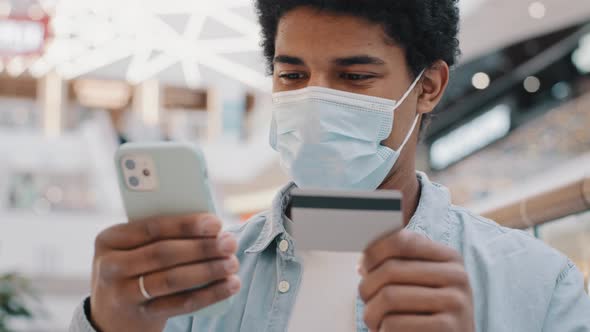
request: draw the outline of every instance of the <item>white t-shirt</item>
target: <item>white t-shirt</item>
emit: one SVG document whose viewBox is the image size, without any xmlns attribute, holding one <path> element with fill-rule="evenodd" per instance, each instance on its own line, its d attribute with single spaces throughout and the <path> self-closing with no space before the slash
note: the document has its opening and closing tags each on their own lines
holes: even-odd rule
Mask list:
<svg viewBox="0 0 590 332">
<path fill-rule="evenodd" d="M 300 287 L 288 327 L 288 332 L 315 331 L 325 331 L 356 332 L 356 301 L 358 294 L 358 288 L 361 278 L 357 272 L 357 266 L 361 253 L 339 253 L 312 251 L 298 253 L 302 260 L 303 274 Z"/>
</svg>

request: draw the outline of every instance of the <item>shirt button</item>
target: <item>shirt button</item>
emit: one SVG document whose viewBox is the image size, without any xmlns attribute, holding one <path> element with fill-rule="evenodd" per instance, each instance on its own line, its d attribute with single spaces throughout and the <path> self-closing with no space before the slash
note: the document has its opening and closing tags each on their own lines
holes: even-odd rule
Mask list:
<svg viewBox="0 0 590 332">
<path fill-rule="evenodd" d="M 279 284 L 278 289 L 279 287 L 279 292 L 283 293 L 287 293 L 288 292 L 290 288 L 290 284 L 286 281 L 281 281 Z"/>
<path fill-rule="evenodd" d="M 284 253 L 285 252 L 289 249 L 289 242 L 286 240 L 281 240 L 279 244 L 279 250 Z"/>
</svg>

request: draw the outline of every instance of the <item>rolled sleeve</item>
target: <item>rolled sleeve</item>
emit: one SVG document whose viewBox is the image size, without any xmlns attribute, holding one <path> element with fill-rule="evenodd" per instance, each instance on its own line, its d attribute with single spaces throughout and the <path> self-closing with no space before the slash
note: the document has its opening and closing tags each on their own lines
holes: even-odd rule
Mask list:
<svg viewBox="0 0 590 332">
<path fill-rule="evenodd" d="M 94 329 L 87 314 L 87 308 L 89 308 L 89 303 L 90 298 L 86 298 L 85 301 L 78 306 L 75 311 L 68 331 L 71 332 L 99 332 Z"/>
<path fill-rule="evenodd" d="M 553 294 L 543 328 L 544 332 L 560 331 L 561 332 L 590 332 L 590 298 L 586 293 L 584 289 L 584 281 L 583 276 L 571 261 L 560 275 L 557 281 L 556 287 Z"/>
</svg>

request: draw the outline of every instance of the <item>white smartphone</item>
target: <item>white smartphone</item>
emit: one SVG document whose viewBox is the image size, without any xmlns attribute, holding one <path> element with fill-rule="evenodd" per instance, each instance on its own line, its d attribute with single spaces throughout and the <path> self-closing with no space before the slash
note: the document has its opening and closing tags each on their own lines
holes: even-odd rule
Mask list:
<svg viewBox="0 0 590 332">
<path fill-rule="evenodd" d="M 340 191 L 310 190 L 295 189 L 292 193 L 291 211 L 292 231 L 298 249 L 305 250 L 341 252 L 360 252 L 366 249 L 372 242 L 389 233 L 401 230 L 404 226 L 402 208 L 402 194 L 397 191 L 374 191 L 368 192 L 358 191 L 344 192 Z"/>
<path fill-rule="evenodd" d="M 130 143 L 123 145 L 118 149 L 115 159 L 119 181 L 119 185 L 127 216 L 130 221 L 161 216 L 173 216 L 207 212 L 215 213 L 213 200 L 210 191 L 205 160 L 201 151 L 196 146 L 184 143 L 175 143 L 164 142 L 160 143 Z M 203 309 L 190 315 L 211 317 L 224 314 L 232 304 L 232 298 L 223 301 Z M 193 289 L 197 289 L 207 285 L 196 285 Z"/>
</svg>

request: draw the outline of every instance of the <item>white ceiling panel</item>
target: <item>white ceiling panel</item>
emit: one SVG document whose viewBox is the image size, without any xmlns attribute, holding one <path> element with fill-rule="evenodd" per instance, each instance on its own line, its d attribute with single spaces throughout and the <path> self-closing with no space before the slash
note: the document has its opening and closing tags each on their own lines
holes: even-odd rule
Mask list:
<svg viewBox="0 0 590 332">
<path fill-rule="evenodd" d="M 169 84 L 197 87 L 211 85 L 218 73 L 232 78 L 251 88 L 262 91 L 268 91 L 270 87 L 259 45 L 259 31 L 252 0 L 169 0 L 165 1 L 155 0 L 43 0 L 44 8 L 55 12 L 54 23 L 57 38 L 48 53 L 31 67 L 36 76 L 55 68 L 68 78 L 87 75 L 130 80 L 134 82 L 156 77 Z M 463 54 L 462 61 L 467 61 L 483 54 L 525 39 L 590 19 L 590 0 L 461 0 L 460 4 L 463 17 L 460 37 Z M 12 0 L 15 10 L 23 11 L 32 2 L 28 0 Z M 531 17 L 529 10 L 533 3 L 536 8 L 542 7 L 544 16 L 540 19 Z"/>
</svg>

